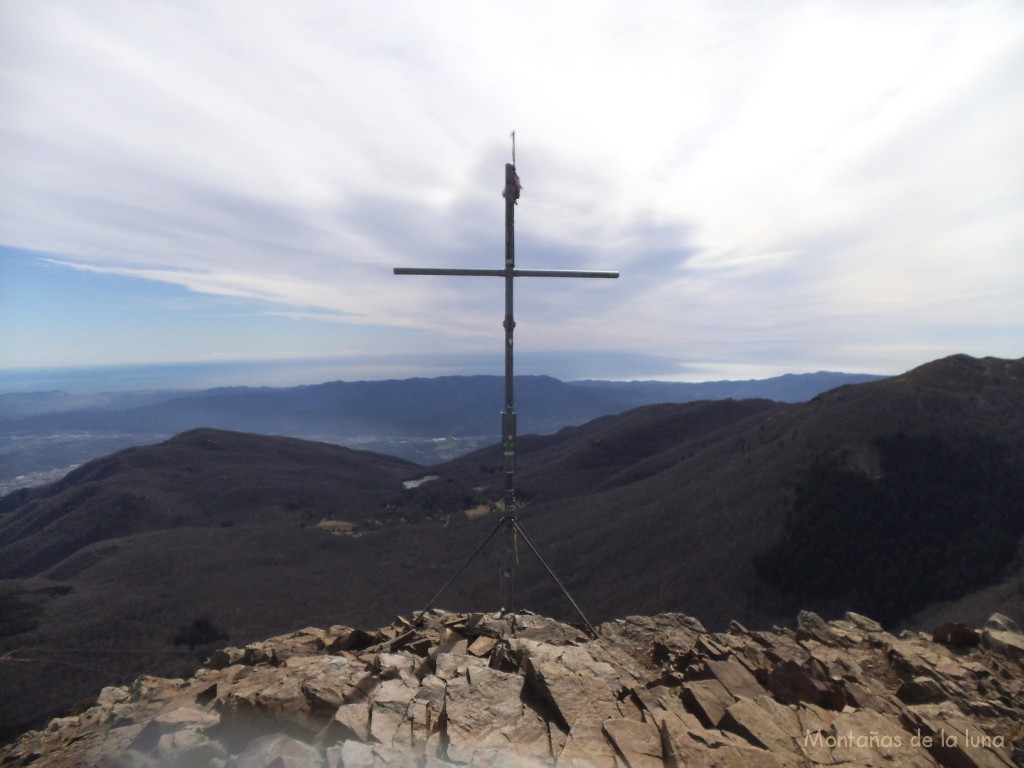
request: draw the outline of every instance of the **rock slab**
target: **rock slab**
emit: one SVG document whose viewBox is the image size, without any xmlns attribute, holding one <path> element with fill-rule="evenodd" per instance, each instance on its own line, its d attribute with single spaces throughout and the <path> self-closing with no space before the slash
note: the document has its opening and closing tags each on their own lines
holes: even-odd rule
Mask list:
<svg viewBox="0 0 1024 768">
<path fill-rule="evenodd" d="M 1007 617 L 995 617 L 981 630 L 948 624 L 932 634 L 892 635 L 871 619 L 853 613 L 834 621 L 802 612 L 796 630 L 751 631 L 735 622 L 726 633 L 709 633 L 697 620 L 676 614 L 627 618 L 603 624 L 593 638 L 576 628 L 534 615 L 465 614 L 434 610 L 417 627 L 402 619 L 373 632 L 340 627 L 307 629 L 242 648 L 222 649 L 186 681 L 142 677 L 129 686 L 103 688 L 91 709 L 56 720 L 0 749 L 0 766 L 40 768 L 170 766 L 227 768 L 361 768 L 484 765 L 633 768 L 700 766 L 770 767 L 859 766 L 943 766 L 947 768 L 1024 768 L 1024 636 Z"/>
</svg>

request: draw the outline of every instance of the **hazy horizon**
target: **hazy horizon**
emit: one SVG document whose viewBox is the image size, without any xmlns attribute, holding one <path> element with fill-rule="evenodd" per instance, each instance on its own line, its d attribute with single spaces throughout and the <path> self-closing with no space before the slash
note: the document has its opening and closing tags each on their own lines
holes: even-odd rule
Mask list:
<svg viewBox="0 0 1024 768">
<path fill-rule="evenodd" d="M 319 359 L 223 361 L 85 366 L 58 366 L 47 368 L 0 369 L 0 394 L 62 391 L 77 393 L 180 389 L 187 390 L 240 386 L 257 387 L 288 387 L 320 384 L 331 381 L 377 381 L 448 376 L 503 375 L 502 360 L 495 360 L 491 365 L 480 361 L 479 371 L 466 370 L 466 363 L 438 360 L 434 366 L 408 370 L 404 375 L 399 371 L 370 366 L 367 362 L 332 358 Z M 900 372 L 810 370 L 796 371 L 749 370 L 733 377 L 702 377 L 696 372 L 688 378 L 649 376 L 614 379 L 602 376 L 565 377 L 533 365 L 516 366 L 516 376 L 542 375 L 566 381 L 596 380 L 619 381 L 670 381 L 696 383 L 719 381 L 744 381 L 768 379 L 787 374 L 838 373 L 890 376 Z"/>
</svg>

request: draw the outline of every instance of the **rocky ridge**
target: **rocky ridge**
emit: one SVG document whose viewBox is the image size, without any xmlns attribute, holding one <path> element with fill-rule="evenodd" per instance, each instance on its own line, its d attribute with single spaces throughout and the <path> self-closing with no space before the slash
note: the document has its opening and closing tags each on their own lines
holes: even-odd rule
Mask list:
<svg viewBox="0 0 1024 768">
<path fill-rule="evenodd" d="M 602 624 L 593 638 L 574 627 L 534 615 L 463 614 L 431 610 L 417 626 L 403 619 L 376 631 L 310 628 L 244 647 L 219 649 L 189 680 L 142 677 L 129 686 L 104 688 L 92 706 L 27 734 L 0 751 L 0 765 L 57 768 L 76 766 L 217 766 L 225 768 L 353 768 L 469 765 L 654 767 L 663 766 L 944 766 L 948 768 L 1024 766 L 1024 636 L 1010 619 L 996 614 L 981 631 L 959 624 L 943 624 L 932 636 L 907 632 L 895 637 L 871 619 L 852 613 L 829 623 L 810 612 L 800 614 L 797 628 L 749 631 L 735 621 L 726 633 L 710 633 L 695 619 L 677 614 L 631 617 Z"/>
</svg>

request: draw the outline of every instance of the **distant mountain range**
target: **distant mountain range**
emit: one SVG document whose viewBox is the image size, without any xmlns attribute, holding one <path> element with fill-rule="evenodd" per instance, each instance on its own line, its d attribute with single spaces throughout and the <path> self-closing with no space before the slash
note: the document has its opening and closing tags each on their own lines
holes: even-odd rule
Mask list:
<svg viewBox="0 0 1024 768">
<path fill-rule="evenodd" d="M 753 628 L 791 623 L 798 607 L 833 616 L 852 609 L 893 625 L 925 626 L 943 617 L 977 625 L 995 610 L 1024 621 L 1024 514 L 1024 361 L 954 356 L 889 379 L 838 387 L 801 404 L 756 399 L 649 405 L 519 441 L 520 522 L 593 623 L 622 615 L 682 611 L 719 630 L 733 617 Z M 27 661 L 6 667 L 0 700 L 0 723 L 14 728 L 105 686 L 143 673 L 183 675 L 213 641 L 237 645 L 302 626 L 373 625 L 417 611 L 497 527 L 503 486 L 501 449 L 496 444 L 432 466 L 323 443 L 202 428 L 89 462 L 55 484 L 19 490 L 0 499 L 0 635 L 0 655 Z M 438 605 L 461 610 L 496 609 L 500 547 L 495 540 L 464 570 Z M 573 621 L 575 614 L 523 542 L 517 539 L 516 605 Z M 42 659 L 59 680 L 43 680 L 30 659 Z"/>
<path fill-rule="evenodd" d="M 130 445 L 154 443 L 191 428 L 206 427 L 319 440 L 395 455 L 426 464 L 446 460 L 499 439 L 499 413 L 503 406 L 503 378 L 495 376 L 453 376 L 386 381 L 338 382 L 287 388 L 231 387 L 190 392 L 158 391 L 88 394 L 53 392 L 0 394 L 0 492 L 52 480 L 75 465 Z M 836 386 L 878 379 L 870 375 L 820 372 L 753 381 L 726 381 L 699 383 L 579 381 L 566 383 L 544 376 L 516 377 L 516 402 L 520 432 L 544 434 L 646 404 L 734 398 L 765 398 L 782 402 L 801 402 Z"/>
</svg>

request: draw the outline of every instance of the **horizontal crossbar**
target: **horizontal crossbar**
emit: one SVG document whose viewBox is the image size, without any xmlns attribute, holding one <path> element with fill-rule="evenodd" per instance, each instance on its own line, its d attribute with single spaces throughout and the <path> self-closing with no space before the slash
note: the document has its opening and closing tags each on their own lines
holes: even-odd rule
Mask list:
<svg viewBox="0 0 1024 768">
<path fill-rule="evenodd" d="M 414 268 L 407 268 L 395 267 L 393 271 L 395 275 L 429 275 L 452 276 L 486 276 L 507 277 L 507 270 L 483 269 Z M 551 270 L 534 270 L 512 269 L 512 277 L 556 277 L 579 278 L 618 278 L 620 274 L 616 271 Z"/>
</svg>

